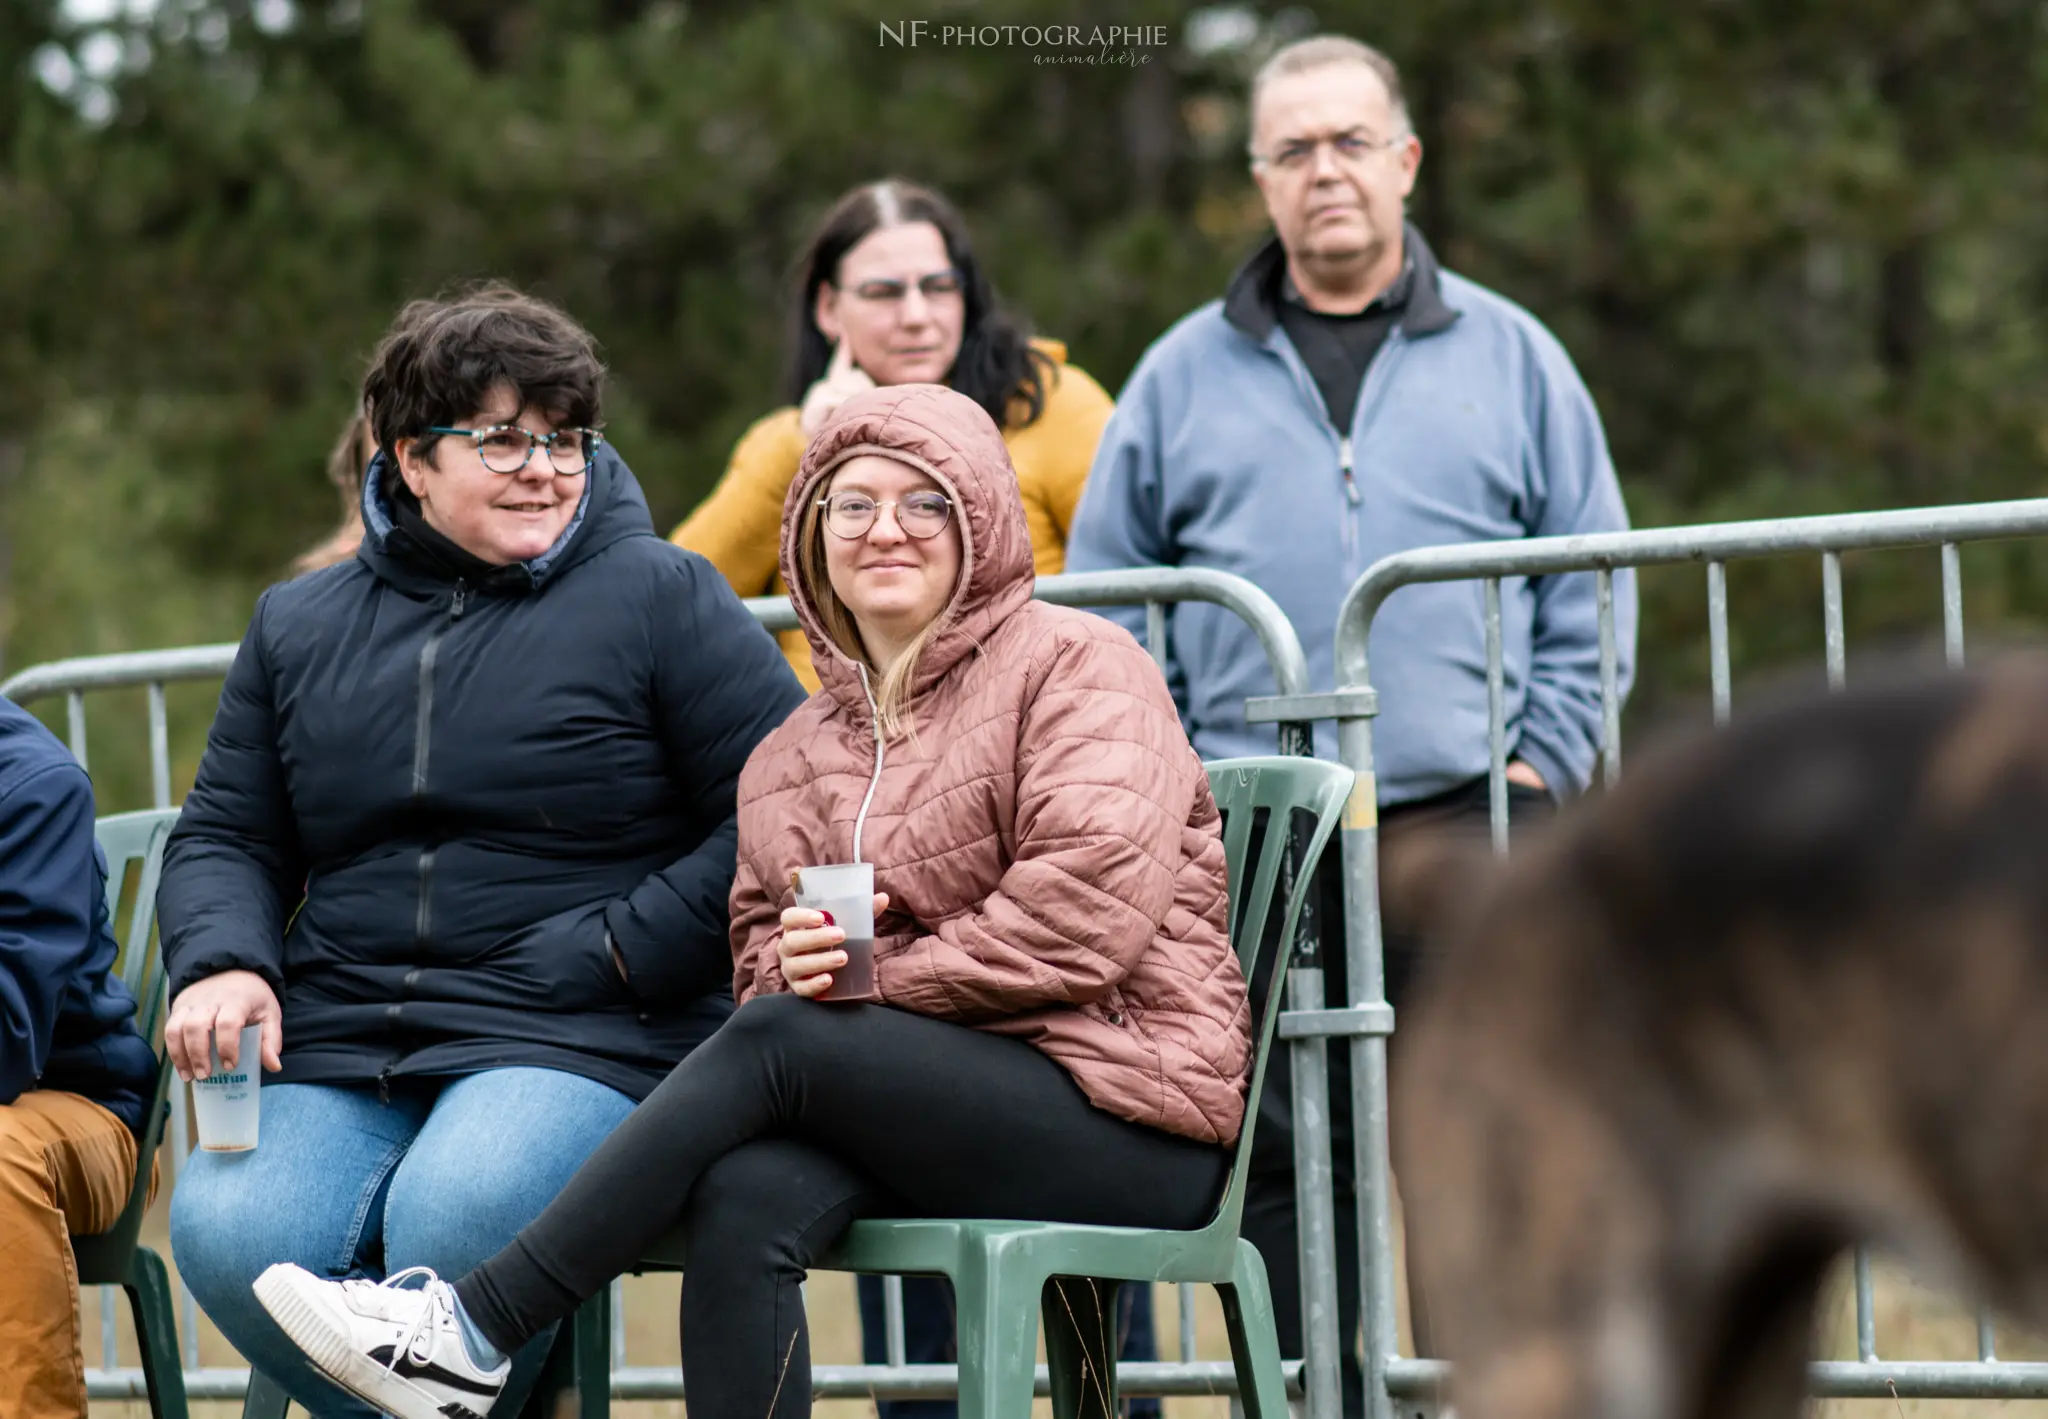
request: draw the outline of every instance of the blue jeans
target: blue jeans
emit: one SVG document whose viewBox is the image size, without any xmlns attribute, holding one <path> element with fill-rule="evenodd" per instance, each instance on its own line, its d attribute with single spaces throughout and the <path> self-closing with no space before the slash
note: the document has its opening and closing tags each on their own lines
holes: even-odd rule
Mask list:
<svg viewBox="0 0 2048 1419">
<path fill-rule="evenodd" d="M 192 1153 L 174 1189 L 170 1218 L 173 1255 L 193 1296 L 236 1349 L 314 1415 L 354 1418 L 375 1413 L 320 1377 L 256 1301 L 250 1285 L 273 1262 L 292 1261 L 320 1276 L 381 1276 L 421 1264 L 452 1280 L 497 1252 L 536 1215 L 634 1106 L 629 1096 L 573 1074 L 540 1068 L 506 1068 L 448 1080 L 400 1081 L 384 1104 L 370 1086 L 274 1085 L 261 1090 L 260 1145 L 242 1154 Z M 545 1358 L 549 1336 L 543 1335 L 519 1355 L 517 1391 Z"/>
</svg>

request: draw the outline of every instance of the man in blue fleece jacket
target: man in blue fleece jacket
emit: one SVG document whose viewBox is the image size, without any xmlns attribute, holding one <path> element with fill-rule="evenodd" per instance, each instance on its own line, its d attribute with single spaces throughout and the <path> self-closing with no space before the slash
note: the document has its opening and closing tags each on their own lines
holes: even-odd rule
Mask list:
<svg viewBox="0 0 2048 1419">
<path fill-rule="evenodd" d="M 88 1410 L 70 1234 L 92 1235 L 114 1225 L 128 1199 L 144 1112 L 155 1082 L 157 1059 L 134 1027 L 135 1001 L 112 971 L 117 951 L 105 908 L 105 865 L 94 840 L 94 798 L 87 774 L 56 738 L 25 710 L 0 698 L 0 1415 L 82 1419 Z"/>
<path fill-rule="evenodd" d="M 1247 577 L 1275 597 L 1302 640 L 1314 689 L 1333 688 L 1336 616 L 1347 591 L 1375 561 L 1402 550 L 1449 543 L 1622 530 L 1627 518 L 1597 413 L 1564 348 L 1532 315 L 1495 293 L 1443 269 L 1403 213 L 1421 161 L 1393 64 L 1359 41 L 1327 35 L 1285 48 L 1266 63 L 1252 88 L 1252 169 L 1277 234 L 1236 275 L 1225 294 L 1175 324 L 1143 357 L 1117 402 L 1069 536 L 1068 571 L 1153 565 L 1213 567 Z M 1374 724 L 1378 803 L 1388 836 L 1432 820 L 1485 821 L 1489 748 L 1483 591 L 1476 582 L 1405 587 L 1390 598 L 1372 633 L 1369 652 L 1381 710 Z M 1586 575 L 1503 580 L 1501 591 L 1511 816 L 1524 818 L 1587 786 L 1597 754 L 1600 705 L 1594 577 Z M 1187 604 L 1172 611 L 1168 673 L 1195 745 L 1205 758 L 1274 751 L 1272 731 L 1246 725 L 1244 700 L 1276 690 L 1256 636 L 1224 608 Z M 1300 1354 L 1289 1070 L 1272 1070 L 1261 1103 L 1245 1229 L 1269 1263 L 1287 1353 Z M 1335 1116 L 1348 1411 L 1358 1413 L 1357 1294 L 1348 1109 Z M 1388 936 L 1388 992 L 1398 1006 L 1425 953 L 1396 919 Z M 1618 573 L 1613 584 L 1622 686 L 1632 674 L 1636 609 L 1633 578 Z M 1326 924 L 1344 921 L 1337 853 L 1323 861 L 1317 905 Z M 1342 949 L 1327 951 L 1331 1002 L 1347 999 Z M 1333 1049 L 1333 1097 L 1348 1100 L 1348 1050 Z M 1336 757 L 1335 724 L 1317 726 L 1316 752 Z M 1114 613 L 1140 634 L 1142 612 Z"/>
</svg>

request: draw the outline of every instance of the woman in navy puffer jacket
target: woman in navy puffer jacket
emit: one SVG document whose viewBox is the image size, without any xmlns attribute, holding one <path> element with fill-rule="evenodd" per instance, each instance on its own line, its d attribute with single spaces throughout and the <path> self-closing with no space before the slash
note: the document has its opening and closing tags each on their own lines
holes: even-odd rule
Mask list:
<svg viewBox="0 0 2048 1419">
<path fill-rule="evenodd" d="M 709 564 L 657 538 L 635 479 L 596 431 L 603 373 L 587 333 L 547 304 L 496 288 L 407 307 L 376 357 L 363 389 L 381 450 L 364 480 L 365 539 L 356 559 L 273 588 L 262 596 L 224 688 L 206 754 L 167 854 L 159 905 L 174 1002 L 166 1042 L 183 1075 L 206 1070 L 209 1042 L 228 1060 L 245 1023 L 262 1026 L 261 1143 L 251 1154 L 196 1154 L 172 1202 L 173 1249 L 193 1293 L 236 1347 L 316 1414 L 367 1413 L 309 1369 L 252 1299 L 249 1282 L 279 1257 L 328 1275 L 387 1275 L 418 1264 L 457 1271 L 493 1253 L 533 1216 L 627 1111 L 732 1010 L 726 909 L 735 858 L 735 781 L 750 750 L 804 695 L 776 648 Z"/>
</svg>

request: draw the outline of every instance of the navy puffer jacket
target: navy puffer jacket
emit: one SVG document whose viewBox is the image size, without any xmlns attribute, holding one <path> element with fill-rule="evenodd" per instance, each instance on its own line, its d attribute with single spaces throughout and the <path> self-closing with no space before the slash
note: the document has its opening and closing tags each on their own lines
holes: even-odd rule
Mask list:
<svg viewBox="0 0 2048 1419">
<path fill-rule="evenodd" d="M 196 781 L 168 847 L 158 906 L 173 992 L 229 968 L 258 972 L 279 992 L 284 1018 L 283 1082 L 358 1083 L 518 1066 L 561 1068 L 640 1097 L 731 1012 L 727 901 L 735 864 L 735 785 L 749 752 L 805 695 L 776 648 L 709 563 L 656 537 L 639 486 L 611 448 L 601 445 L 577 519 L 546 556 L 491 570 L 449 557 L 386 499 L 381 456 L 365 481 L 366 538 L 357 559 L 271 588 L 261 597 L 227 680 Z M 622 979 L 607 947 L 608 933 L 627 965 Z"/>
<path fill-rule="evenodd" d="M 25 710 L 0 698 L 0 1108 L 37 1089 L 74 1092 L 101 1104 L 139 1133 L 157 1074 L 157 1057 L 135 1029 L 135 1000 L 113 969 L 118 955 L 105 904 L 106 863 L 94 840 L 94 793 L 85 771 L 48 729 Z"/>
</svg>

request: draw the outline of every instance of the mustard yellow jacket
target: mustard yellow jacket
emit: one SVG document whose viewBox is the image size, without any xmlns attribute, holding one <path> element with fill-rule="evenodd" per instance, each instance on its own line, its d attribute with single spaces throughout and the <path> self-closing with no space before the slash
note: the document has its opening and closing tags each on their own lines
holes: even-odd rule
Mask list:
<svg viewBox="0 0 2048 1419">
<path fill-rule="evenodd" d="M 806 447 L 795 406 L 785 406 L 759 420 L 738 440 L 722 480 L 670 537 L 676 544 L 706 556 L 742 597 L 788 592 L 778 570 L 783 504 Z M 1054 362 L 1042 415 L 1027 426 L 1006 428 L 1003 436 L 1016 471 L 1030 533 L 1036 575 L 1051 575 L 1063 570 L 1068 530 L 1113 403 L 1101 386 L 1081 369 L 1068 363 L 1063 343 L 1038 339 L 1033 345 Z M 780 636 L 785 656 L 807 689 L 819 689 L 808 645 L 799 630 Z"/>
</svg>

